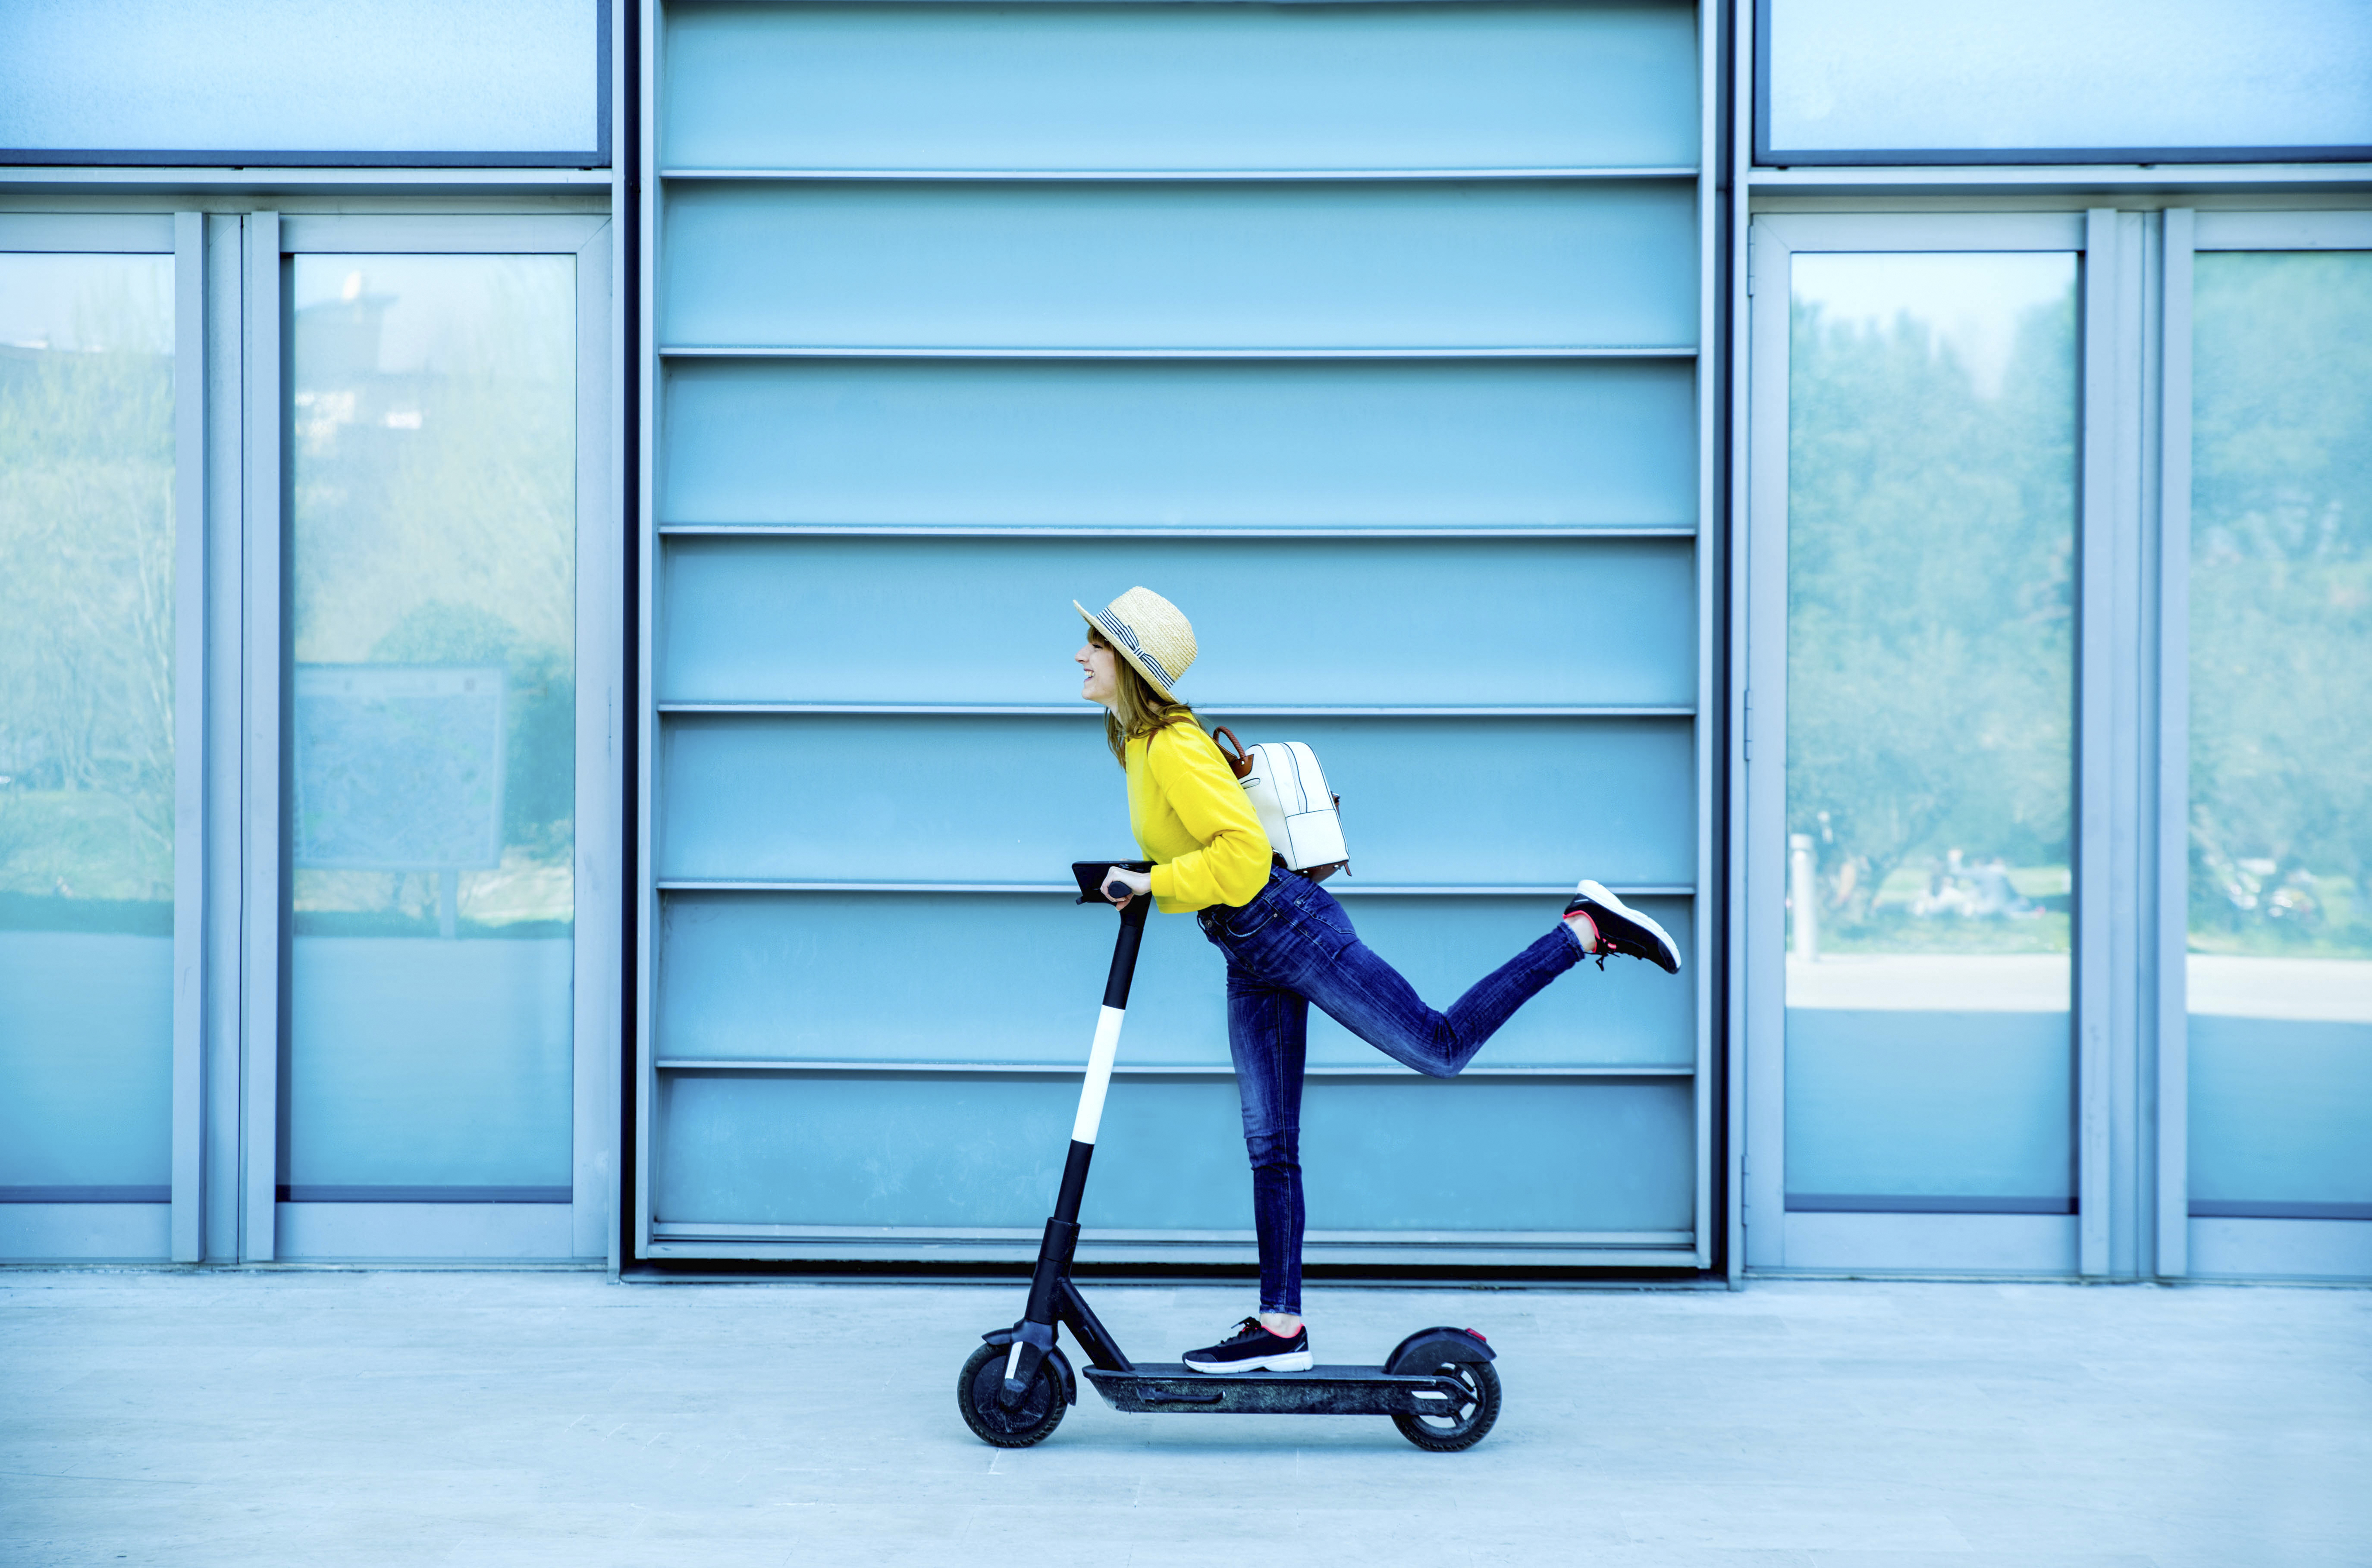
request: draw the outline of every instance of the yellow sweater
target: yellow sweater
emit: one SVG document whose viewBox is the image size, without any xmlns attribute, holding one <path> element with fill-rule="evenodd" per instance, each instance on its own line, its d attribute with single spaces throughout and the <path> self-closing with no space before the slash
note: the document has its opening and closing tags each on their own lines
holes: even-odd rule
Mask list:
<svg viewBox="0 0 2372 1568">
<path fill-rule="evenodd" d="M 1182 718 L 1148 738 L 1131 738 L 1126 745 L 1127 794 L 1132 830 L 1145 858 L 1155 863 L 1150 885 L 1157 908 L 1165 912 L 1186 912 L 1216 904 L 1239 906 L 1250 901 L 1265 884 L 1271 865 L 1272 850 L 1251 806 L 1215 743 L 1195 725 Z"/>
</svg>

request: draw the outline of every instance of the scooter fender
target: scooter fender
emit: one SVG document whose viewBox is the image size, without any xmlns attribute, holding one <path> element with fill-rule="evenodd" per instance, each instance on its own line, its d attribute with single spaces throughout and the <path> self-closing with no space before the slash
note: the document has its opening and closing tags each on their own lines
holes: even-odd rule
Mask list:
<svg viewBox="0 0 2372 1568">
<path fill-rule="evenodd" d="M 1482 1337 L 1471 1330 L 1447 1327 L 1434 1327 L 1418 1330 L 1405 1338 L 1388 1357 L 1383 1370 L 1395 1374 L 1431 1373 L 1446 1363 L 1479 1363 L 1495 1360 L 1495 1355 Z"/>
<path fill-rule="evenodd" d="M 1078 1399 L 1076 1376 L 1070 1362 L 1058 1346 L 1044 1352 L 1044 1357 L 1055 1366 L 1067 1405 L 1076 1405 Z M 997 1346 L 1009 1346 L 1017 1336 L 1012 1329 L 1001 1329 L 983 1333 L 983 1342 Z"/>
</svg>

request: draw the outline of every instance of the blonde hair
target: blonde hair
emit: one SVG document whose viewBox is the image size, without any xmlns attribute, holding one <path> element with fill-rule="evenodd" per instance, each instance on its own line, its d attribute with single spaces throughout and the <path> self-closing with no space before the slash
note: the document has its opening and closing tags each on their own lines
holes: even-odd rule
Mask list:
<svg viewBox="0 0 2372 1568">
<path fill-rule="evenodd" d="M 1105 727 L 1107 745 L 1124 769 L 1128 740 L 1149 736 L 1180 720 L 1200 726 L 1190 706 L 1161 695 L 1097 628 L 1087 629 L 1091 645 L 1114 651 L 1115 702 L 1107 714 Z"/>
</svg>

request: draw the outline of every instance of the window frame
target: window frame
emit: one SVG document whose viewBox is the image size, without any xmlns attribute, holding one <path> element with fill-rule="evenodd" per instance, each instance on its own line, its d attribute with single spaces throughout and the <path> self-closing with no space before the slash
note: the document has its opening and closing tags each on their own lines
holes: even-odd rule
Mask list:
<svg viewBox="0 0 2372 1568">
<path fill-rule="evenodd" d="M 1738 792 L 1744 838 L 1738 930 L 1744 1070 L 1741 1206 L 1745 1267 L 1753 1272 L 1937 1272 L 2087 1276 L 2110 1272 L 2110 1217 L 2115 1199 L 2110 1137 L 2118 1086 L 2110 1026 L 2117 900 L 2100 894 L 2110 883 L 2119 815 L 2112 809 L 2113 736 L 2102 716 L 2114 709 L 2112 652 L 2121 606 L 2114 593 L 2140 535 L 2140 498 L 2116 485 L 2116 433 L 2138 417 L 2138 406 L 2101 371 L 2117 358 L 2102 336 L 2140 317 L 2138 296 L 2127 298 L 2137 261 L 2112 214 L 2068 212 L 1756 214 L 1750 221 L 1744 331 L 1745 470 L 1733 489 L 1740 508 L 1744 648 L 1738 673 L 1747 719 Z M 1851 1260 L 1808 1239 L 1791 1249 L 1785 1200 L 1785 956 L 1788 401 L 1791 259 L 1798 251 L 2071 251 L 2079 258 L 2079 419 L 2074 785 L 2076 911 L 2071 1005 L 2076 1086 L 2076 1213 L 2072 1215 L 1888 1214 L 1820 1216 L 1820 1227 L 1850 1234 Z M 2130 1051 L 2134 1031 L 2129 1019 L 2120 1038 Z"/>
<path fill-rule="evenodd" d="M 2372 160 L 2372 145 L 2203 146 L 2122 146 L 1944 148 L 1907 146 L 1863 149 L 1818 149 L 1774 147 L 1772 138 L 1772 0 L 1753 0 L 1752 161 L 1757 168 L 1924 168 L 1943 166 L 2016 167 L 2110 165 L 2199 165 L 2362 163 Z"/>
<path fill-rule="evenodd" d="M 205 389 L 203 273 L 200 214 L 186 212 L 38 214 L 0 211 L 0 252 L 169 255 L 174 262 L 174 608 L 172 730 L 175 758 L 169 1194 L 167 1203 L 12 1204 L 1 1212 L 0 1255 L 157 1256 L 194 1262 L 202 1256 L 203 1068 L 203 905 L 205 868 L 203 827 Z M 165 1209 L 161 1248 L 153 1210 Z"/>
<path fill-rule="evenodd" d="M 245 247 L 248 292 L 248 471 L 278 479 L 252 486 L 247 504 L 248 608 L 244 646 L 251 736 L 269 725 L 270 752 L 248 770 L 245 796 L 250 930 L 246 994 L 279 998 L 277 1006 L 247 1010 L 243 1260 L 433 1256 L 513 1260 L 601 1260 L 609 1250 L 620 966 L 617 899 L 622 848 L 615 755 L 621 654 L 622 532 L 616 506 L 611 393 L 611 220 L 607 215 L 264 214 L 249 215 Z M 283 803 L 286 729 L 285 566 L 289 537 L 285 324 L 289 305 L 286 264 L 296 254 L 567 254 L 576 260 L 576 916 L 572 944 L 572 1195 L 564 1225 L 548 1203 L 285 1203 L 278 1200 L 279 1072 L 286 1034 L 286 971 L 291 927 Z"/>
<path fill-rule="evenodd" d="M 2190 572 L 2192 514 L 2193 261 L 2202 251 L 2372 250 L 2372 209 L 2299 211 L 2180 209 L 2166 213 L 2161 453 L 2159 473 L 2162 566 L 2158 585 L 2159 765 L 2157 779 L 2158 906 L 2155 928 L 2158 1059 L 2156 1272 L 2160 1277 L 2360 1279 L 2372 1275 L 2372 1220 L 2194 1217 L 2189 1210 L 2189 953 Z M 2203 1249 L 2220 1266 L 2203 1272 L 2195 1264 Z"/>
</svg>

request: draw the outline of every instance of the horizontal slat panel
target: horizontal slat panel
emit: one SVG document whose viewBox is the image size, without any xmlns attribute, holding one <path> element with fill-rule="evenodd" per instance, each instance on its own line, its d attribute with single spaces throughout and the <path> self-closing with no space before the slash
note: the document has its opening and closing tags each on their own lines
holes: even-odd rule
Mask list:
<svg viewBox="0 0 2372 1568">
<path fill-rule="evenodd" d="M 653 1164 L 653 1219 L 667 1222 L 1019 1227 L 1041 1220 L 1052 1203 L 1077 1093 L 1068 1082 L 1000 1077 L 793 1079 L 704 1074 L 661 1080 Z M 1353 1230 L 1673 1231 L 1692 1224 L 1692 1085 L 1686 1082 L 1319 1082 L 1310 1084 L 1304 1102 L 1301 1154 L 1311 1227 Z M 1238 1230 L 1250 1223 L 1250 1181 L 1236 1094 L 1230 1083 L 1135 1081 L 1116 1085 L 1108 1102 L 1082 1220 L 1093 1227 Z"/>
<path fill-rule="evenodd" d="M 659 335 L 666 344 L 1095 348 L 1686 346 L 1697 331 L 1693 183 L 1150 184 L 1015 184 L 902 182 L 673 187 L 664 202 Z"/>
<path fill-rule="evenodd" d="M 666 370 L 658 513 L 663 522 L 1022 528 L 1551 528 L 1692 524 L 1696 518 L 1693 366 L 1685 363 L 1447 361 L 1368 363 L 828 361 L 675 363 Z"/>
<path fill-rule="evenodd" d="M 1051 718 L 669 715 L 662 725 L 657 859 L 658 877 L 859 881 L 1033 882 L 1087 854 L 1124 853 L 1130 843 L 1122 776 L 1090 722 Z M 1357 874 L 1390 884 L 1558 883 L 1586 875 L 1610 884 L 1692 882 L 1694 818 L 1690 723 L 1667 719 L 1292 720 L 1290 736 L 1315 747 L 1343 805 L 1346 831 Z"/>
<path fill-rule="evenodd" d="M 838 1061 L 1085 1063 L 1116 925 L 1110 913 L 1045 896 L 986 895 L 957 900 L 905 894 L 675 894 L 662 900 L 653 1036 L 660 1058 L 810 1058 Z M 1693 1061 L 1692 986 L 1634 961 L 1576 969 L 1519 1010 L 1475 1059 L 1478 1068 L 1586 1064 L 1686 1065 Z M 1562 905 L 1554 899 L 1363 899 L 1345 905 L 1362 937 L 1440 1008 L 1546 930 Z M 1229 1063 L 1223 997 L 1224 960 L 1192 917 L 1157 915 L 1149 922 L 1122 1048 L 1122 1063 L 1225 1066 Z M 1312 1014 L 1311 1064 L 1391 1069 L 1395 1064 L 1321 1015 Z M 1670 930 L 1688 960 L 1694 955 L 1688 900 L 1642 898 L 1636 903 Z M 926 973 L 916 972 L 915 954 L 930 954 Z"/>
<path fill-rule="evenodd" d="M 1688 164 L 1697 154 L 1696 43 L 1692 6 L 1633 3 L 1587 6 L 1441 5 L 1317 6 L 1073 5 L 668 6 L 658 143 L 664 164 L 707 167 L 1169 168 Z"/>
<path fill-rule="evenodd" d="M 1075 699 L 1078 679 L 1068 656 L 1085 633 L 1071 601 L 1096 608 L 1134 583 L 1152 584 L 1191 616 L 1202 652 L 1181 692 L 1218 712 L 1241 705 L 1689 705 L 1694 701 L 1694 564 L 1692 540 L 1142 540 L 674 538 L 664 546 L 658 691 L 669 702 L 1045 703 Z"/>
</svg>

